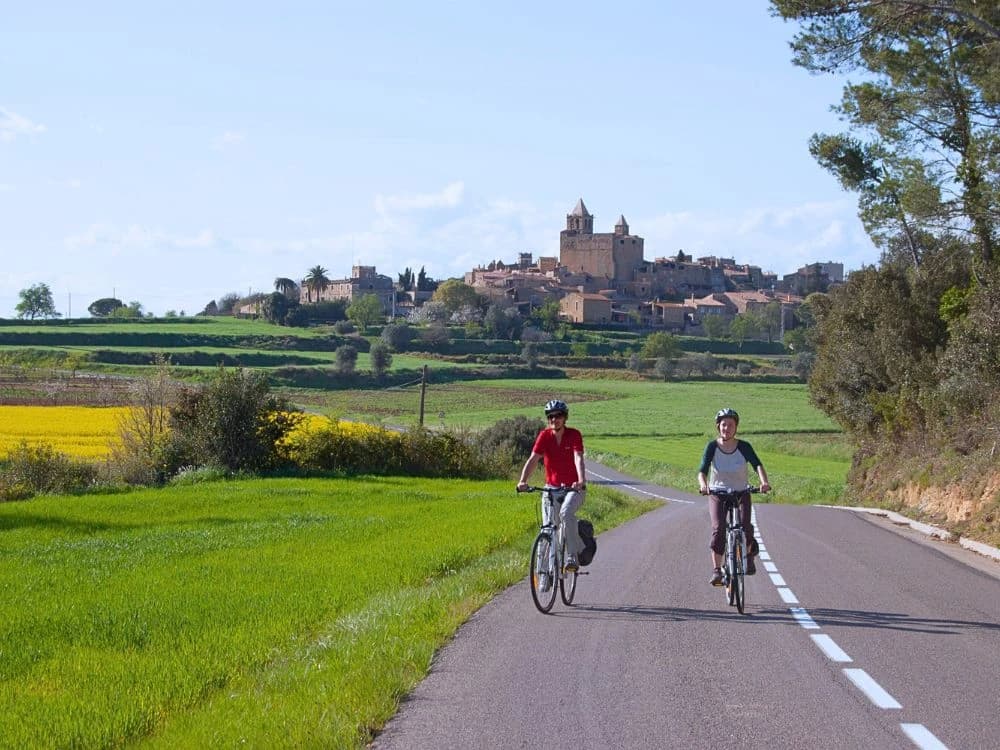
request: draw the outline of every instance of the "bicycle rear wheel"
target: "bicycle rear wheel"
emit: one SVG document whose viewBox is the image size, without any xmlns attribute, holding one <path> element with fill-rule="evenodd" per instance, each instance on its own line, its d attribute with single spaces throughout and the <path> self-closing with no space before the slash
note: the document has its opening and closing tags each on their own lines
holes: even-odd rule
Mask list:
<svg viewBox="0 0 1000 750">
<path fill-rule="evenodd" d="M 575 571 L 567 571 L 563 570 L 559 582 L 560 592 L 563 603 L 568 606 L 572 604 L 575 595 L 578 573 Z M 562 547 L 562 551 L 561 560 L 566 561 L 566 545 L 564 540 Z"/>
<path fill-rule="evenodd" d="M 544 614 L 550 611 L 555 601 L 557 585 L 553 563 L 551 536 L 543 531 L 537 536 L 532 548 L 530 560 L 529 579 L 532 597 L 537 609 Z"/>
</svg>

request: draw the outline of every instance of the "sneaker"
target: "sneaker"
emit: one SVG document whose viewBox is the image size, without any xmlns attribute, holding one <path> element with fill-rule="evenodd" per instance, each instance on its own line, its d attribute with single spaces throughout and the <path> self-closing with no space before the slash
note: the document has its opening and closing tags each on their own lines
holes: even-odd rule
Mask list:
<svg viewBox="0 0 1000 750">
<path fill-rule="evenodd" d="M 710 584 L 714 586 L 719 586 L 723 585 L 723 574 L 721 568 L 715 568 L 713 571 L 712 577 L 710 580 Z"/>
<path fill-rule="evenodd" d="M 745 571 L 745 575 L 754 575 L 756 572 L 756 568 L 755 564 L 754 557 L 748 557 L 746 561 Z"/>
<path fill-rule="evenodd" d="M 579 564 L 576 555 L 568 555 L 566 560 L 565 567 L 566 572 L 577 572 L 579 569 Z"/>
</svg>

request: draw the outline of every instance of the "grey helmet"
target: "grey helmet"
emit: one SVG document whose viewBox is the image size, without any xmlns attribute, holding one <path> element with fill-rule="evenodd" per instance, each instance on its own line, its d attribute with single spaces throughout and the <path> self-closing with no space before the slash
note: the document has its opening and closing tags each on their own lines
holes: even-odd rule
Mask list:
<svg viewBox="0 0 1000 750">
<path fill-rule="evenodd" d="M 733 408 L 726 407 L 717 412 L 715 419 L 716 426 L 725 418 L 730 418 L 734 419 L 736 424 L 739 425 L 739 415 Z"/>
<path fill-rule="evenodd" d="M 554 399 L 549 401 L 545 404 L 544 411 L 547 417 L 555 413 L 562 413 L 568 415 L 569 410 L 567 405 L 563 400 Z"/>
</svg>

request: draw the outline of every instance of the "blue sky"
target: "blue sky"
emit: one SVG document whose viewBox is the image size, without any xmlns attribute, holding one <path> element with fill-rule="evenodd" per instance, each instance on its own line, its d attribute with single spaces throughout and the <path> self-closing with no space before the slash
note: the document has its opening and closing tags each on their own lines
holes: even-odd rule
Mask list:
<svg viewBox="0 0 1000 750">
<path fill-rule="evenodd" d="M 170 2 L 3 2 L 0 59 L 0 317 L 13 317 L 19 290 L 42 281 L 51 287 L 59 312 L 80 316 L 94 299 L 113 295 L 160 315 L 169 310 L 193 313 L 228 292 L 272 291 L 274 277 L 300 278 L 317 263 L 333 278 L 347 277 L 353 264 L 373 265 L 394 279 L 406 266 L 443 280 L 495 259 L 513 261 L 519 252 L 558 256 L 558 234 L 579 197 L 595 217 L 595 231 L 611 231 L 620 213 L 645 241 L 647 259 L 685 253 L 724 255 L 783 275 L 814 261 L 839 261 L 852 270 L 879 258 L 856 216 L 856 202 L 807 153 L 810 134 L 843 130 L 830 108 L 839 98 L 842 80 L 812 76 L 789 62 L 794 27 L 770 16 L 766 0 L 573 2 Z"/>
</svg>

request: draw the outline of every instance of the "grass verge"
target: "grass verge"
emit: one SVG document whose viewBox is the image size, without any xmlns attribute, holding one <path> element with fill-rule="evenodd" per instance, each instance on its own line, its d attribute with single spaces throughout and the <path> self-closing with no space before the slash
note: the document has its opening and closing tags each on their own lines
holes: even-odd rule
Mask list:
<svg viewBox="0 0 1000 750">
<path fill-rule="evenodd" d="M 536 527 L 536 496 L 514 496 L 512 482 L 366 478 L 335 480 L 276 479 L 218 482 L 110 496 L 54 497 L 0 506 L 0 531 L 5 537 L 0 587 L 0 736 L 9 747 L 119 746 L 192 747 L 244 744 L 257 747 L 362 747 L 394 712 L 399 699 L 425 675 L 433 654 L 472 612 L 498 591 L 524 577 L 529 544 Z M 595 486 L 582 513 L 601 530 L 654 507 Z"/>
</svg>

